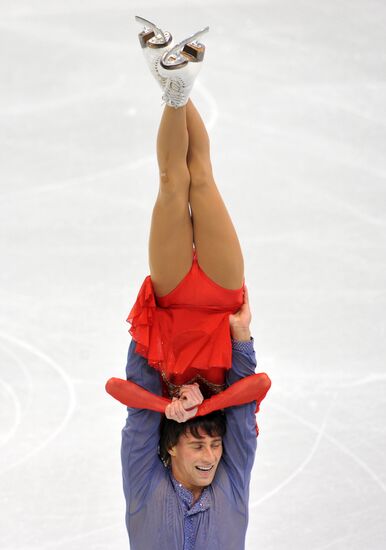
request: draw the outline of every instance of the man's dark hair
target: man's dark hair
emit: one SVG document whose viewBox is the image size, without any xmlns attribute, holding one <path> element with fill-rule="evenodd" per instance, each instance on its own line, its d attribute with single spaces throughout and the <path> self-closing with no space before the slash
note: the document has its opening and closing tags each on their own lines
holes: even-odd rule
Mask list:
<svg viewBox="0 0 386 550">
<path fill-rule="evenodd" d="M 169 420 L 164 416 L 161 422 L 160 429 L 159 454 L 161 459 L 165 466 L 170 465 L 171 461 L 168 450 L 177 444 L 181 435 L 189 433 L 196 438 L 202 438 L 200 431 L 211 437 L 219 436 L 222 437 L 226 434 L 226 425 L 225 414 L 221 411 L 215 411 L 205 416 L 194 417 L 186 422 L 179 423 L 173 420 Z"/>
</svg>

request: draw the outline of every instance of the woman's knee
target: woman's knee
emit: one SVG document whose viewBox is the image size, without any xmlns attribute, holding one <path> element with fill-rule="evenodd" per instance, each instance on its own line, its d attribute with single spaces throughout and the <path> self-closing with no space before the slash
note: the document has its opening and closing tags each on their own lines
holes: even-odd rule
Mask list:
<svg viewBox="0 0 386 550">
<path fill-rule="evenodd" d="M 159 171 L 159 177 L 160 193 L 166 193 L 172 195 L 181 195 L 186 196 L 186 193 L 188 193 L 190 182 L 190 173 L 186 165 L 183 167 L 179 167 L 175 166 L 165 167 L 160 166 Z"/>
<path fill-rule="evenodd" d="M 209 185 L 213 184 L 214 180 L 211 162 L 209 158 L 204 159 L 202 158 L 189 159 L 188 166 L 190 175 L 191 185 L 195 187 Z"/>
</svg>

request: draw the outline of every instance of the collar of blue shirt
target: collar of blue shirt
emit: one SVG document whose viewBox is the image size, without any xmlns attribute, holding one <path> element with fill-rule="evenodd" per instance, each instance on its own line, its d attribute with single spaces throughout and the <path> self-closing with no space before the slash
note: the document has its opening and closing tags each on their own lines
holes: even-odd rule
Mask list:
<svg viewBox="0 0 386 550">
<path fill-rule="evenodd" d="M 185 515 L 190 515 L 207 510 L 210 506 L 210 496 L 209 487 L 205 487 L 201 494 L 199 499 L 192 505 L 194 497 L 192 492 L 187 489 L 179 482 L 175 479 L 170 468 L 169 470 L 170 478 L 175 490 L 178 497 L 182 503 L 185 511 Z"/>
</svg>

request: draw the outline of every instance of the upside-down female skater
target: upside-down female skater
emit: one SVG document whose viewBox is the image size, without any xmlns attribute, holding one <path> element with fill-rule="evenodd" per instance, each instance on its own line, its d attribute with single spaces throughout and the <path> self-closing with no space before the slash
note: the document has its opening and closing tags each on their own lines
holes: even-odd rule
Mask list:
<svg viewBox="0 0 386 550">
<path fill-rule="evenodd" d="M 189 96 L 204 59 L 205 46 L 197 40 L 208 31 L 209 26 L 174 46 L 170 32 L 164 32 L 152 23 L 140 17 L 135 17 L 144 26 L 139 38 L 149 68 L 163 90 L 162 98 L 165 104 L 158 132 L 156 145 L 159 170 L 159 190 L 152 214 L 149 241 L 149 259 L 150 275 L 145 278 L 128 318 L 136 352 L 147 359 L 147 363 L 158 371 L 162 378 L 163 395 L 173 400 L 163 400 L 162 408 L 170 418 L 182 421 L 188 419 L 185 409 L 201 402 L 203 397 L 209 397 L 225 390 L 225 374 L 232 364 L 232 334 L 237 334 L 237 341 L 253 341 L 248 327 L 251 319 L 247 290 L 244 281 L 244 261 L 239 241 L 234 226 L 214 179 L 211 162 L 209 137 L 202 119 Z M 115 378 L 108 382 L 107 391 L 127 405 L 130 385 Z M 227 403 L 234 404 L 229 395 Z"/>
<path fill-rule="evenodd" d="M 173 46 L 170 33 L 163 32 L 150 22 L 137 17 L 145 26 L 139 37 L 150 69 L 162 87 L 165 105 L 157 137 L 157 156 L 159 168 L 159 190 L 152 214 L 149 247 L 150 275 L 146 277 L 128 319 L 132 336 L 126 367 L 127 380 L 112 378 L 106 384 L 107 392 L 130 408 L 122 436 L 121 453 L 124 491 L 127 505 L 126 518 L 131 550 L 243 550 L 248 518 L 249 481 L 255 454 L 257 429 L 255 413 L 270 387 L 270 378 L 264 373 L 254 374 L 256 363 L 249 327 L 251 319 L 247 289 L 244 284 L 244 265 L 239 240 L 213 177 L 208 135 L 201 117 L 189 97 L 195 79 L 202 65 L 205 46 L 196 41 L 208 28 Z"/>
</svg>

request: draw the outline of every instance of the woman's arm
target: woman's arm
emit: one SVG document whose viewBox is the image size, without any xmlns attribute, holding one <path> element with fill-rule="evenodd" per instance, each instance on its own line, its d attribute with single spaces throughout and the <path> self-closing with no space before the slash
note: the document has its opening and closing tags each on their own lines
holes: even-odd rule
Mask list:
<svg viewBox="0 0 386 550">
<path fill-rule="evenodd" d="M 128 407 L 140 409 L 146 409 L 161 413 L 164 413 L 166 408 L 172 401 L 148 391 L 137 384 L 129 380 L 125 380 L 117 378 L 110 378 L 107 382 L 105 388 L 108 393 L 117 400 Z"/>
<path fill-rule="evenodd" d="M 139 409 L 145 409 L 165 414 L 167 418 L 175 420 L 178 422 L 185 422 L 197 414 L 197 406 L 203 402 L 203 397 L 198 387 L 198 384 L 187 385 L 183 386 L 180 397 L 172 400 L 153 394 L 134 382 L 117 378 L 110 378 L 106 383 L 105 388 L 108 393 L 117 400 L 128 407 Z"/>
<path fill-rule="evenodd" d="M 216 410 L 223 409 L 235 406 L 244 405 L 255 401 L 257 406 L 257 411 L 261 402 L 264 398 L 270 387 L 271 381 L 266 373 L 259 373 L 246 376 L 245 378 L 240 379 L 223 391 L 205 400 L 198 408 L 197 416 L 207 415 Z"/>
</svg>

